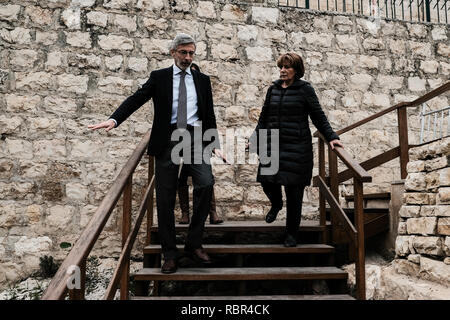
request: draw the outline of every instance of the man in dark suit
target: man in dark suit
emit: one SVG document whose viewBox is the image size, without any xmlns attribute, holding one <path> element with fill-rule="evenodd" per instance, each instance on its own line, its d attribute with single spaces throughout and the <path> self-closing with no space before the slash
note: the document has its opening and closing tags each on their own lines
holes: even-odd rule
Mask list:
<svg viewBox="0 0 450 320">
<path fill-rule="evenodd" d="M 152 98 L 154 103 L 154 119 L 147 154 L 155 156 L 155 174 L 158 227 L 164 260 L 161 270 L 164 274 L 176 272 L 178 254 L 176 243 L 174 208 L 179 168 L 180 164 L 173 160 L 172 151 L 179 141 L 173 141 L 171 137 L 174 132 L 189 133 L 192 138 L 200 127 L 202 133 L 213 130 L 215 140 L 208 147 L 212 149 L 216 147 L 216 153 L 220 154 L 216 122 L 213 106 L 211 83 L 209 77 L 190 68 L 196 48 L 194 39 L 185 34 L 178 34 L 172 42 L 170 53 L 174 59 L 174 65 L 168 68 L 152 71 L 147 82 L 131 96 L 127 98 L 111 116 L 107 121 L 88 127 L 93 130 L 104 128 L 108 131 L 118 126 L 135 111 Z M 202 237 L 205 221 L 209 212 L 214 181 L 209 158 L 205 161 L 202 154 L 206 147 L 204 142 L 200 140 L 201 162 L 186 161 L 191 155 L 183 155 L 185 159 L 183 170 L 189 171 L 194 185 L 194 204 L 193 213 L 184 250 L 190 254 L 196 260 L 207 265 L 212 261 L 202 247 Z M 191 139 L 191 150 L 195 151 L 194 144 L 194 139 Z"/>
</svg>

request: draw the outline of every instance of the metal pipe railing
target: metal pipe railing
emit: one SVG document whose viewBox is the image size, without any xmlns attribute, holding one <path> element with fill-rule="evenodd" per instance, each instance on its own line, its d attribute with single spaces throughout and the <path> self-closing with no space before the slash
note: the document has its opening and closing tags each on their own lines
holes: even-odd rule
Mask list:
<svg viewBox="0 0 450 320">
<path fill-rule="evenodd" d="M 407 1 L 405 6 L 404 0 L 384 0 L 380 6 L 380 0 L 358 0 L 356 8 L 354 0 L 352 0 L 352 6 L 347 6 L 348 0 L 318 0 L 317 3 L 309 0 L 302 1 L 294 0 L 278 0 L 278 7 L 290 7 L 323 11 L 330 11 L 346 13 L 350 12 L 354 14 L 369 16 L 377 18 L 422 22 L 428 22 L 448 24 L 448 8 L 447 4 L 450 0 L 411 0 Z"/>
</svg>

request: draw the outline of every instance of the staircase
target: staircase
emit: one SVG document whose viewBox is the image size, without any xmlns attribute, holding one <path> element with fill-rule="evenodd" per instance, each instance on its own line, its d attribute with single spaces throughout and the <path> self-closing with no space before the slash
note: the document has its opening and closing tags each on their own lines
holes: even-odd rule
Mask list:
<svg viewBox="0 0 450 320">
<path fill-rule="evenodd" d="M 385 193 L 381 193 L 363 194 L 364 233 L 365 239 L 368 239 L 374 236 L 389 230 L 390 223 L 389 214 L 389 203 L 391 196 L 389 192 Z M 343 210 L 354 225 L 355 222 L 354 195 L 346 195 L 344 198 L 346 202 L 346 206 Z M 349 242 L 342 227 L 338 225 L 333 232 L 333 244 L 347 244 Z M 326 208 L 327 220 L 330 220 L 330 209 Z"/>
<path fill-rule="evenodd" d="M 286 221 L 277 221 L 269 225 L 264 221 L 227 221 L 220 225 L 205 225 L 204 248 L 215 262 L 211 266 L 205 267 L 196 264 L 187 257 L 180 258 L 180 266 L 175 274 L 162 274 L 160 270 L 161 262 L 161 250 L 157 237 L 158 226 L 151 227 L 151 244 L 144 248 L 144 267 L 130 277 L 134 281 L 135 295 L 132 299 L 140 300 L 197 299 L 241 299 L 264 300 L 268 299 L 291 300 L 354 300 L 347 292 L 346 285 L 348 274 L 333 265 L 335 251 L 333 246 L 321 243 L 322 233 L 330 231 L 330 226 L 320 226 L 318 222 L 308 221 L 302 222 L 299 233 L 301 243 L 296 247 L 286 248 L 281 244 Z M 325 280 L 328 290 L 320 295 L 313 293 L 313 282 L 317 280 Z M 177 237 L 180 241 L 179 250 L 183 252 L 182 240 L 189 226 L 176 224 Z M 165 282 L 178 289 L 170 291 L 164 287 Z M 192 290 L 205 294 L 200 296 L 192 294 Z"/>
<path fill-rule="evenodd" d="M 63 300 L 68 295 L 71 300 L 82 300 L 85 296 L 87 259 L 118 202 L 122 197 L 122 250 L 115 270 L 103 299 L 113 299 L 120 286 L 120 300 L 130 299 L 130 254 L 146 216 L 146 243 L 143 269 L 131 276 L 135 285 L 133 299 L 240 299 L 282 299 L 286 300 L 331 299 L 353 299 L 346 290 L 347 273 L 337 268 L 335 262 L 340 244 L 348 245 L 350 258 L 355 260 L 355 276 L 356 298 L 362 300 L 366 298 L 365 275 L 365 240 L 389 229 L 389 212 L 386 202 L 391 198 L 389 194 L 364 194 L 363 184 L 373 180 L 368 171 L 399 157 L 401 180 L 407 177 L 408 150 L 414 146 L 408 143 L 408 119 L 407 108 L 418 106 L 450 90 L 449 82 L 410 102 L 401 102 L 336 132 L 341 135 L 391 112 L 397 112 L 399 145 L 361 163 L 352 157 L 344 148 L 336 147 L 332 150 L 323 136 L 318 131 L 313 135 L 318 138 L 318 175 L 313 178 L 313 185 L 319 189 L 319 222 L 303 221 L 300 227 L 299 244 L 296 248 L 285 248 L 281 245 L 284 228 L 284 220 L 270 224 L 254 221 L 228 221 L 221 225 L 206 225 L 204 247 L 216 261 L 215 265 L 205 268 L 194 264 L 185 259 L 176 273 L 167 275 L 160 272 L 161 254 L 157 236 L 157 226 L 153 224 L 154 206 L 154 157 L 148 157 L 148 183 L 137 211 L 137 218 L 132 222 L 133 176 L 147 148 L 150 137 L 150 131 L 146 133 L 108 191 L 97 210 L 63 262 L 42 296 L 43 300 Z M 185 283 L 189 282 L 205 283 L 209 286 L 199 293 L 175 294 L 165 289 L 164 283 Z M 354 196 L 346 197 L 347 207 L 342 207 L 339 201 L 339 183 L 353 179 Z M 314 281 L 326 281 L 328 290 L 321 295 L 314 295 Z M 183 236 L 187 229 L 187 225 L 176 225 L 180 245 L 184 243 Z M 346 169 L 339 173 L 338 160 L 345 164 Z M 72 280 L 78 280 L 79 286 L 68 286 Z"/>
</svg>

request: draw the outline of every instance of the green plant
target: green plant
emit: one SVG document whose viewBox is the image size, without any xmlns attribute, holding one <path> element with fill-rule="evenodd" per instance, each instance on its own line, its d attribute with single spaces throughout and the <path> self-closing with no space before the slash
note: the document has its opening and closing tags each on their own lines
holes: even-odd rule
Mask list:
<svg viewBox="0 0 450 320">
<path fill-rule="evenodd" d="M 43 255 L 45 256 L 39 258 L 40 262 L 39 264 L 40 268 L 39 274 L 41 277 L 48 278 L 52 278 L 56 273 L 59 267 L 59 264 L 54 261 L 52 256 Z"/>
<path fill-rule="evenodd" d="M 88 294 L 94 291 L 97 286 L 102 280 L 100 273 L 98 269 L 100 263 L 99 259 L 95 256 L 94 256 L 87 258 L 86 267 L 86 294 Z"/>
</svg>

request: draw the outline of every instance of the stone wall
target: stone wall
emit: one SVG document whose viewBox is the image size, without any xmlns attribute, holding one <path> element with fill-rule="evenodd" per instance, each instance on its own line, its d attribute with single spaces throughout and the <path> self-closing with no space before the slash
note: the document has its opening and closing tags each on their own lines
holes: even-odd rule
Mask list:
<svg viewBox="0 0 450 320">
<path fill-rule="evenodd" d="M 279 74 L 274 62 L 279 54 L 293 50 L 303 56 L 306 64 L 305 79 L 313 84 L 334 129 L 344 127 L 403 100 L 411 100 L 442 84 L 450 75 L 448 27 L 443 25 L 382 21 L 379 29 L 369 18 L 347 15 L 339 15 L 276 7 L 276 1 L 217 1 L 109 0 L 13 0 L 0 3 L 0 286 L 25 276 L 37 268 L 40 256 L 50 254 L 61 260 L 69 251 L 60 247 L 61 242 L 74 243 L 92 215 L 135 146 L 149 128 L 152 118 L 152 102 L 146 104 L 117 129 L 109 133 L 88 131 L 87 125 L 106 119 L 120 103 L 146 81 L 151 70 L 172 65 L 167 46 L 179 31 L 191 33 L 198 41 L 196 61 L 212 81 L 219 130 L 243 128 L 242 136 L 254 129 L 267 88 Z M 214 164 L 218 213 L 228 219 L 262 219 L 269 205 L 259 185 L 255 182 L 256 166 L 249 164 L 220 165 Z M 349 153 L 362 161 L 397 145 L 396 115 L 392 113 L 341 137 Z M 119 251 L 121 212 L 119 207 L 112 216 L 94 249 L 94 255 L 117 256 Z M 366 191 L 389 190 L 391 180 L 398 179 L 398 161 L 393 161 L 373 171 L 374 183 L 366 185 Z M 318 194 L 315 188 L 305 190 L 304 219 L 317 218 Z M 135 206 L 145 185 L 146 159 L 134 179 Z M 416 109 L 409 111 L 411 141 L 417 140 L 419 127 Z M 448 96 L 432 100 L 431 108 L 448 106 Z M 142 244 L 142 236 L 136 252 Z"/>
<path fill-rule="evenodd" d="M 396 253 L 398 260 L 395 265 L 398 273 L 416 276 L 423 279 L 437 282 L 443 285 L 450 286 L 450 137 L 422 147 L 411 149 L 410 154 L 411 160 L 408 164 L 408 174 L 405 184 L 404 203 L 399 213 L 400 219 L 396 244 Z"/>
</svg>

